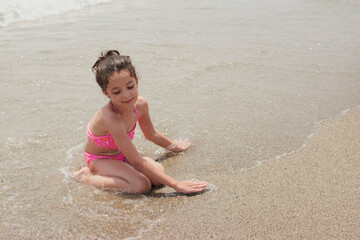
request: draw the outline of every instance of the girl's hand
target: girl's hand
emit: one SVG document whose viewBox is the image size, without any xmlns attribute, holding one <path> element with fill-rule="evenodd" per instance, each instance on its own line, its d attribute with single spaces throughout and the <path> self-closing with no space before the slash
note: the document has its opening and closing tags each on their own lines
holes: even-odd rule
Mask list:
<svg viewBox="0 0 360 240">
<path fill-rule="evenodd" d="M 181 152 L 186 150 L 187 149 L 191 146 L 191 142 L 190 142 L 186 139 L 184 140 L 177 140 L 173 141 L 173 143 L 167 147 L 166 148 L 167 150 L 175 152 Z"/>
<path fill-rule="evenodd" d="M 190 193 L 201 192 L 207 185 L 207 183 L 205 182 L 196 182 L 193 178 L 192 180 L 180 181 L 177 183 L 174 189 L 178 192 L 183 193 Z"/>
</svg>

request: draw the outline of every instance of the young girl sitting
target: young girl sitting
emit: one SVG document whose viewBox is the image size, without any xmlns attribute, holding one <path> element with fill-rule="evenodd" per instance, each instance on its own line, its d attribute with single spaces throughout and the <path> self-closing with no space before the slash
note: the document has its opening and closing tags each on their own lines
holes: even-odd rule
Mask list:
<svg viewBox="0 0 360 240">
<path fill-rule="evenodd" d="M 146 100 L 138 96 L 138 78 L 134 67 L 131 62 L 130 57 L 121 55 L 115 50 L 111 50 L 101 54 L 101 55 L 92 68 L 96 76 L 96 80 L 103 92 L 110 100 L 107 104 L 97 111 L 90 121 L 87 127 L 87 137 L 84 148 L 84 156 L 87 166 L 79 170 L 74 172 L 74 176 L 80 181 L 103 189 L 137 193 L 143 193 L 149 191 L 152 186 L 166 185 L 182 193 L 187 193 L 200 192 L 207 186 L 207 182 L 198 182 L 194 180 L 178 181 L 172 178 L 166 174 L 162 165 L 154 160 L 139 153 L 132 141 L 135 131 L 137 120 L 146 139 L 170 151 L 179 152 L 186 150 L 190 146 L 190 142 L 186 141 L 172 141 L 154 129 L 149 113 L 149 108 Z"/>
</svg>

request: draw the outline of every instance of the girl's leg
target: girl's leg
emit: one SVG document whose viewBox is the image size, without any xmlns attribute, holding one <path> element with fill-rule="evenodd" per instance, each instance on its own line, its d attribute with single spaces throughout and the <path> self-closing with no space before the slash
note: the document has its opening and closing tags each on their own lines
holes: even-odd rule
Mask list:
<svg viewBox="0 0 360 240">
<path fill-rule="evenodd" d="M 156 167 L 163 172 L 165 172 L 165 170 L 161 163 L 156 162 L 156 161 L 149 157 L 144 156 L 146 155 L 141 154 L 143 159 L 150 163 L 151 164 Z M 156 182 L 158 181 L 152 179 L 148 177 L 150 180 L 152 185 L 155 186 L 159 186 L 163 184 L 159 182 Z M 130 165 L 131 165 L 130 162 L 128 162 L 125 158 L 125 162 L 129 164 Z"/>
<path fill-rule="evenodd" d="M 105 189 L 115 191 L 129 192 L 136 193 L 144 193 L 149 191 L 150 189 L 151 188 L 146 185 L 151 185 L 145 182 L 144 180 L 144 183 L 139 182 L 135 184 L 134 183 L 130 183 L 124 182 L 124 179 L 118 177 L 101 175 L 97 174 L 90 174 L 92 175 L 88 175 L 84 178 L 84 182 L 96 187 L 103 189 Z M 150 182 L 148 179 L 146 181 Z"/>
<path fill-rule="evenodd" d="M 126 163 L 122 162 L 118 160 L 108 159 L 98 159 L 93 161 L 89 165 L 89 170 L 87 175 L 83 169 L 84 174 L 77 178 L 81 181 L 85 182 L 99 188 L 104 188 L 109 190 L 126 191 L 126 192 L 143 193 L 149 191 L 151 187 L 151 182 L 146 176 L 135 169 L 130 165 Z M 79 172 L 83 171 L 81 169 Z M 73 174 L 76 176 L 76 173 Z"/>
</svg>

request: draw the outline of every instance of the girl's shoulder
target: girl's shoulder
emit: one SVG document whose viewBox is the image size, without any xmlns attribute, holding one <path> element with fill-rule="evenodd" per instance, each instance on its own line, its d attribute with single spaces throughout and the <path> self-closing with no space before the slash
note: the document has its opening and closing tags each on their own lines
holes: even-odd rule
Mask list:
<svg viewBox="0 0 360 240">
<path fill-rule="evenodd" d="M 103 106 L 99 111 L 99 116 L 103 121 L 114 120 L 118 120 L 118 113 L 115 112 L 112 104 L 109 101 L 109 103 Z"/>
<path fill-rule="evenodd" d="M 146 99 L 140 96 L 139 96 L 135 105 L 136 105 L 137 109 L 139 107 L 144 107 L 142 106 L 147 105 L 147 103 Z"/>
<path fill-rule="evenodd" d="M 142 97 L 139 96 L 135 105 L 136 108 L 139 114 L 140 119 L 144 114 L 148 113 L 148 103 L 146 99 Z"/>
<path fill-rule="evenodd" d="M 110 119 L 112 114 L 109 108 L 105 105 L 96 112 L 93 116 L 89 123 L 89 127 L 91 131 L 94 135 L 98 135 L 100 136 L 108 134 L 108 127 L 107 127 L 111 121 Z"/>
<path fill-rule="evenodd" d="M 94 116 L 92 127 L 102 133 L 101 135 L 105 135 L 105 132 L 110 133 L 112 128 L 113 129 L 120 128 L 124 127 L 124 124 L 122 120 L 116 112 L 114 111 L 111 103 L 107 104 L 101 108 L 100 108 L 96 114 L 98 116 Z"/>
<path fill-rule="evenodd" d="M 110 104 L 106 104 L 97 111 L 92 118 L 90 122 L 92 126 L 93 125 L 99 126 L 99 128 L 101 128 L 100 126 L 104 126 L 108 123 L 112 121 L 114 121 L 117 116 L 117 115 L 112 109 L 112 105 Z"/>
</svg>

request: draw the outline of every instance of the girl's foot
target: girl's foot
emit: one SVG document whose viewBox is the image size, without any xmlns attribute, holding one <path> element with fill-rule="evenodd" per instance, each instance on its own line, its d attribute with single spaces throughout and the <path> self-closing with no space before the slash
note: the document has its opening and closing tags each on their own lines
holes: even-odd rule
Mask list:
<svg viewBox="0 0 360 240">
<path fill-rule="evenodd" d="M 88 167 L 84 167 L 79 170 L 73 172 L 74 177 L 79 181 L 83 181 L 84 177 L 90 174 L 91 174 L 90 169 Z"/>
</svg>

